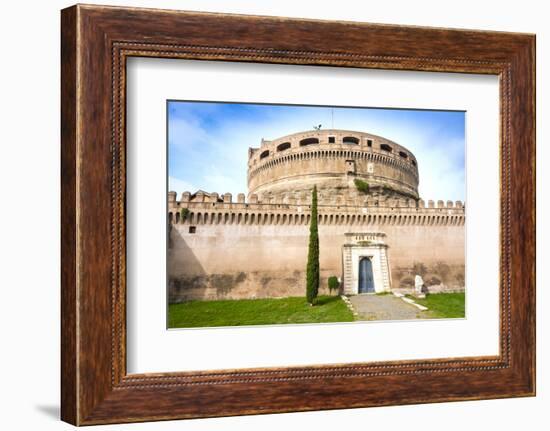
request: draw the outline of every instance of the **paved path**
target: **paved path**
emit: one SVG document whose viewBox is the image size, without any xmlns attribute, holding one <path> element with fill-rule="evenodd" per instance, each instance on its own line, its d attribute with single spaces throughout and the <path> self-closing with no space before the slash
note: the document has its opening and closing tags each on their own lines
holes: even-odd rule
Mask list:
<svg viewBox="0 0 550 431">
<path fill-rule="evenodd" d="M 414 306 L 408 304 L 401 299 L 396 297 L 392 294 L 382 295 L 362 294 L 364 295 L 357 295 L 349 296 L 350 301 L 358 315 L 358 320 L 403 320 L 420 318 L 423 313 Z"/>
</svg>

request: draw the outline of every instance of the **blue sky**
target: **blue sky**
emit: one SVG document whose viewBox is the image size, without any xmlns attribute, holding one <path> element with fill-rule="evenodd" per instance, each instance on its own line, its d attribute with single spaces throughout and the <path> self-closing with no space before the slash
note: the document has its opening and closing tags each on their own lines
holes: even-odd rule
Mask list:
<svg viewBox="0 0 550 431">
<path fill-rule="evenodd" d="M 202 190 L 221 193 L 229 192 L 234 195 L 247 192 L 247 152 L 249 147 L 259 147 L 262 138 L 269 140 L 293 133 L 313 129 L 314 125 L 322 124 L 323 129 L 335 128 L 361 131 L 385 137 L 406 147 L 417 156 L 420 177 L 419 192 L 424 200 L 465 200 L 465 113 L 456 111 L 442 111 L 359 108 L 334 108 L 334 128 L 332 122 L 331 108 L 303 106 L 171 101 L 168 104 L 168 163 L 169 189 L 177 192 Z"/>
</svg>

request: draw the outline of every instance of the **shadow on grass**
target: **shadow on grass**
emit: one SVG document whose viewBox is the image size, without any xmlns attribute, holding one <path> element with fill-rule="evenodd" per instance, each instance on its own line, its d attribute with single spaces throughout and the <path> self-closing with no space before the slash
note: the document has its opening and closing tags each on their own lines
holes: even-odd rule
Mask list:
<svg viewBox="0 0 550 431">
<path fill-rule="evenodd" d="M 169 318 L 168 326 L 172 328 L 213 327 L 276 324 L 317 323 L 349 322 L 354 320 L 353 314 L 339 296 L 318 296 L 315 306 L 310 306 L 304 297 L 267 298 L 263 299 L 247 299 L 200 301 L 190 301 L 169 305 Z"/>
<path fill-rule="evenodd" d="M 338 296 L 320 296 L 322 297 L 318 297 L 314 305 L 316 306 L 320 306 L 325 305 L 336 302 L 341 300 L 342 299 Z"/>
</svg>

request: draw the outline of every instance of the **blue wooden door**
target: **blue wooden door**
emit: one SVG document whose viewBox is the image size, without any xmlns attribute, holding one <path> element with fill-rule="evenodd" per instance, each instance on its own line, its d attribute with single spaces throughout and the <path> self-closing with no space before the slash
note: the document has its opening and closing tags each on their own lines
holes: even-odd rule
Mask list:
<svg viewBox="0 0 550 431">
<path fill-rule="evenodd" d="M 359 286 L 358 293 L 375 293 L 374 284 L 372 268 L 372 261 L 368 258 L 361 258 L 359 265 Z"/>
</svg>

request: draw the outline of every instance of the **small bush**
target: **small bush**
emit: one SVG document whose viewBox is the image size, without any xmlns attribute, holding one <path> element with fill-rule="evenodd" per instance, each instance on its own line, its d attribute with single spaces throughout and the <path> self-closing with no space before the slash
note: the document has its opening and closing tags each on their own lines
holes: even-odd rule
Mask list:
<svg viewBox="0 0 550 431">
<path fill-rule="evenodd" d="M 338 290 L 340 286 L 340 282 L 339 282 L 337 277 L 336 276 L 332 276 L 328 278 L 328 287 L 330 292 Z"/>
<path fill-rule="evenodd" d="M 369 190 L 369 185 L 367 182 L 357 178 L 355 180 L 354 178 L 354 183 L 358 191 L 359 191 L 365 194 L 368 194 Z"/>
<path fill-rule="evenodd" d="M 187 208 L 182 208 L 180 212 L 181 221 L 184 222 L 187 218 L 189 215 L 189 209 Z"/>
</svg>

